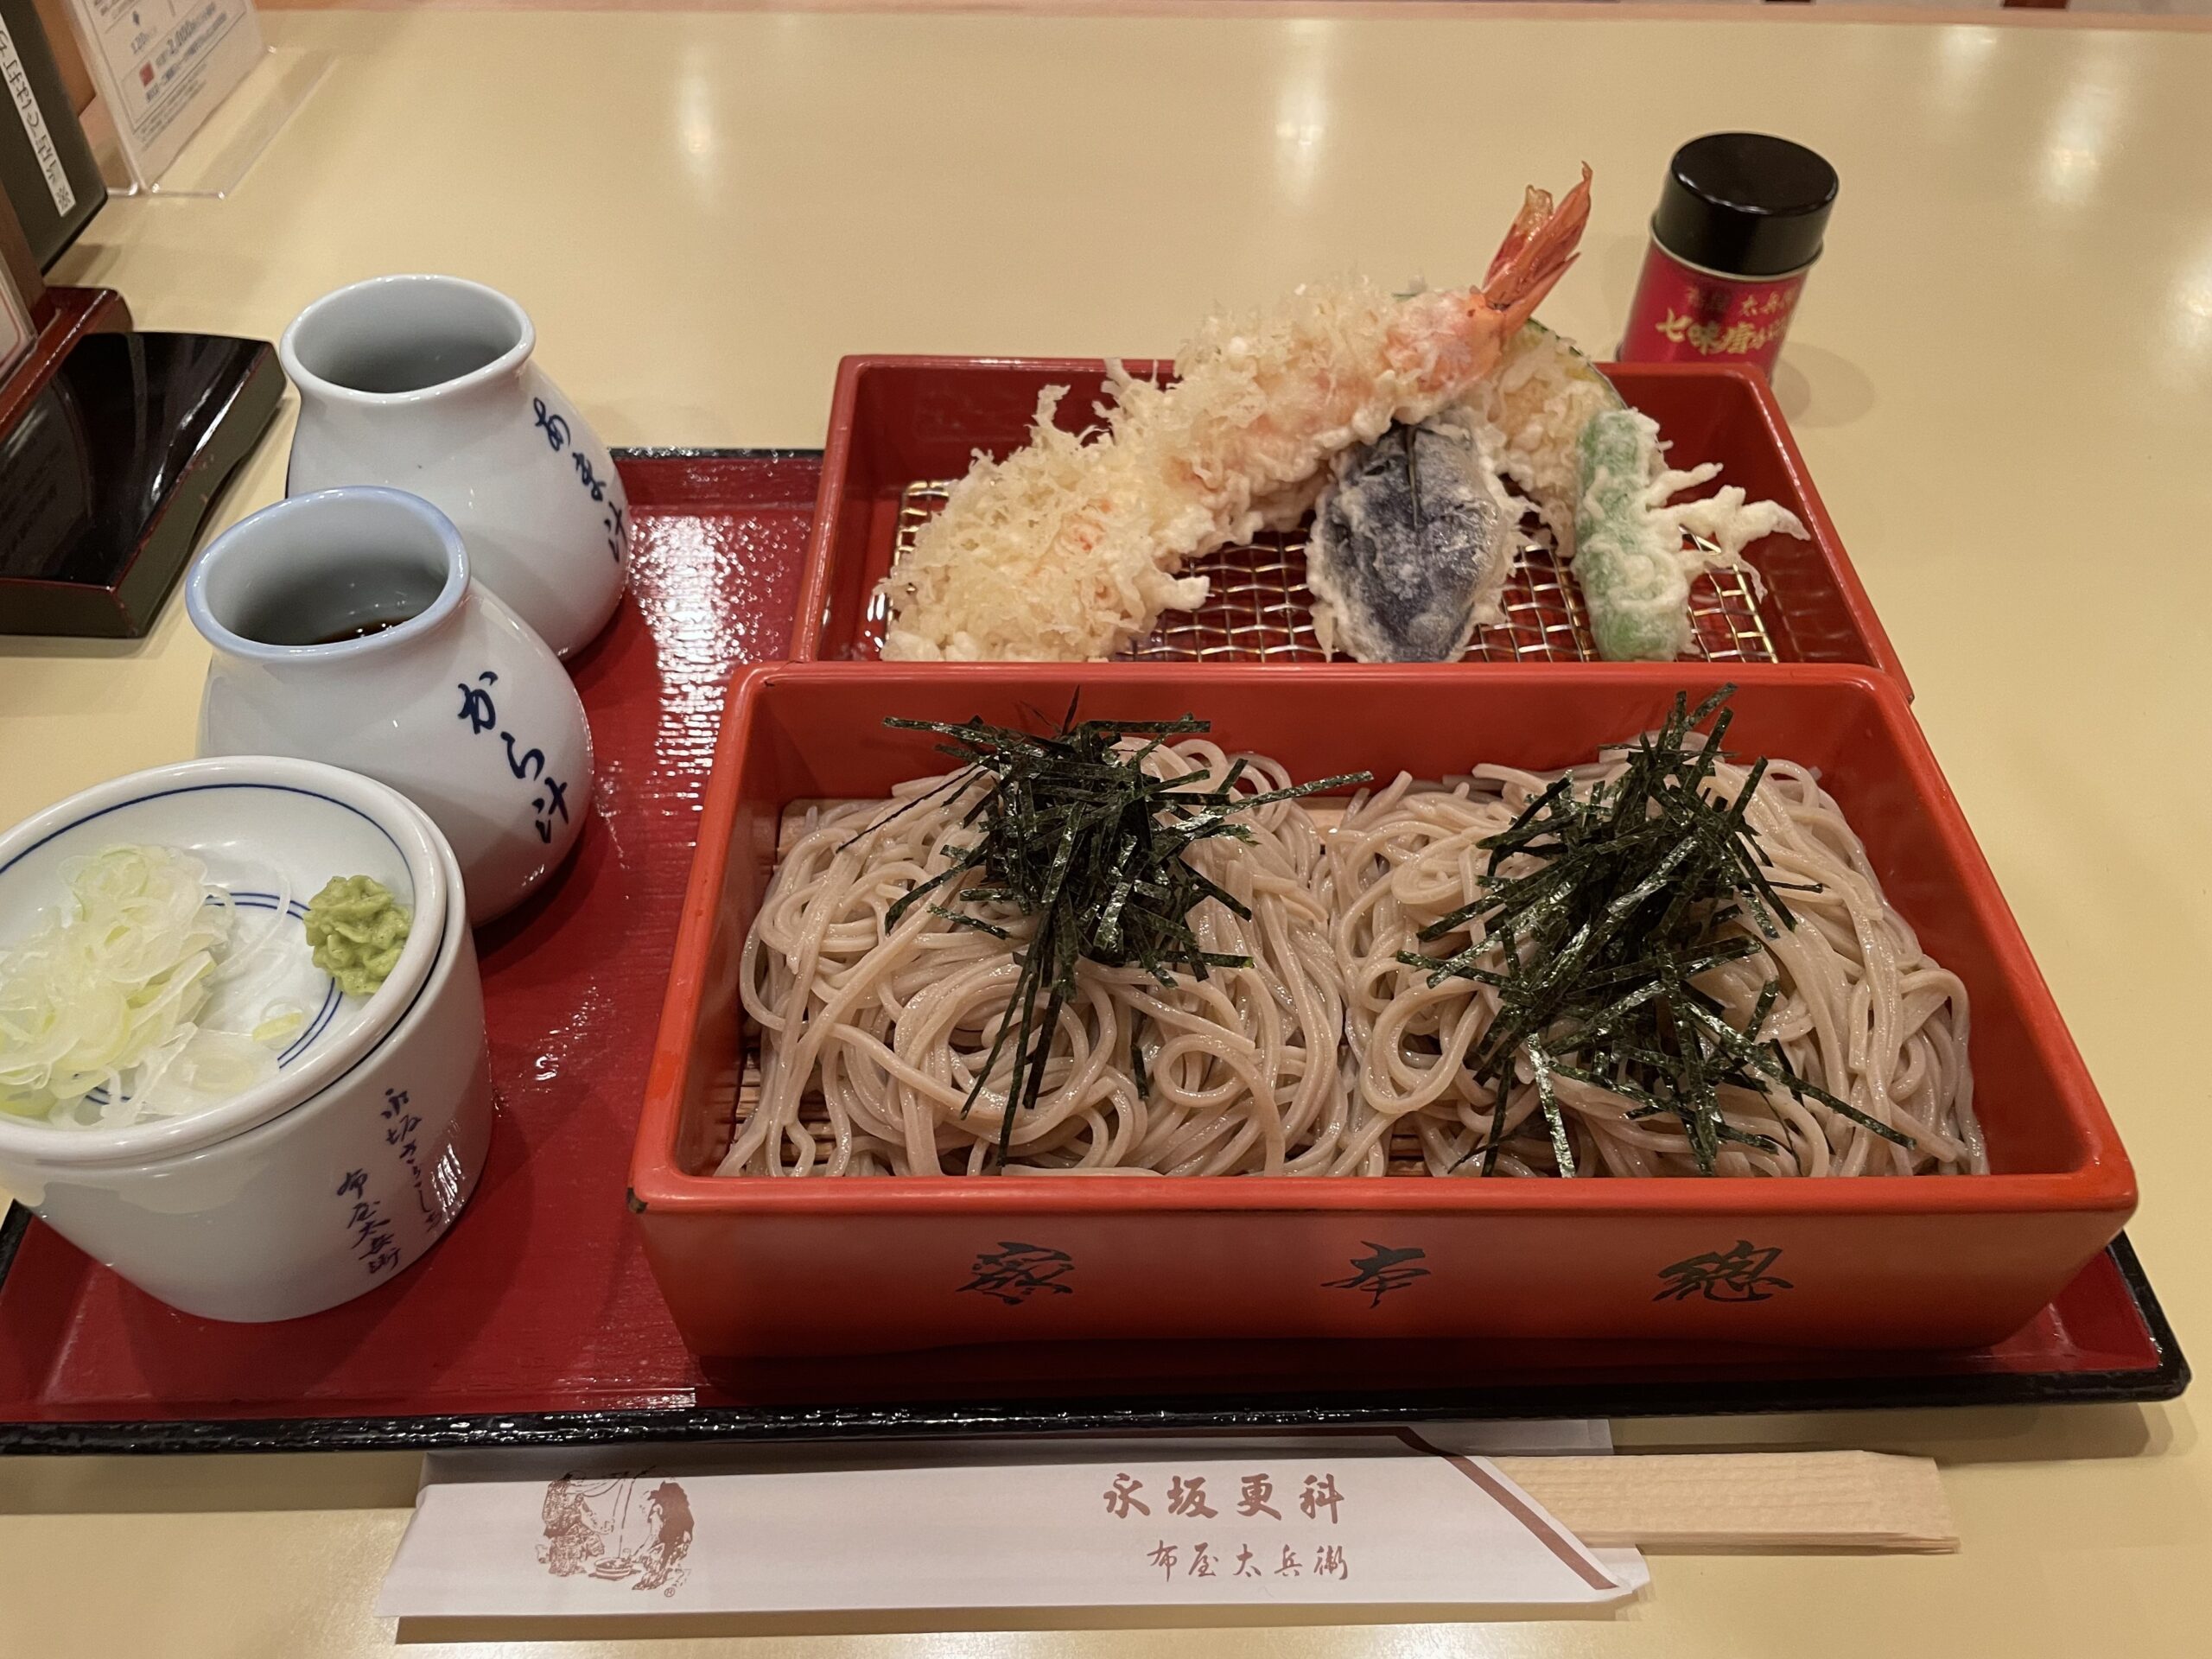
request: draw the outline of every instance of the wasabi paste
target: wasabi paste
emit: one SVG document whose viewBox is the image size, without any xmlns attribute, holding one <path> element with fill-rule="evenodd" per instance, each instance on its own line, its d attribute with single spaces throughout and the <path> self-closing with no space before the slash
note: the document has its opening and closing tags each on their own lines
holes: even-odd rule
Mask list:
<svg viewBox="0 0 2212 1659">
<path fill-rule="evenodd" d="M 370 877 L 332 877 L 311 901 L 303 922 L 315 965 L 330 974 L 346 994 L 364 998 L 375 994 L 397 965 L 409 935 L 411 915 L 385 887 Z"/>
</svg>

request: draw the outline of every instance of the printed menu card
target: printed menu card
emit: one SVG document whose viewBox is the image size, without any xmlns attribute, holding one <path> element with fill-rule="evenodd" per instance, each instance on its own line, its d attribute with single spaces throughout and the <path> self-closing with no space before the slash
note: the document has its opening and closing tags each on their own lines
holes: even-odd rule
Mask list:
<svg viewBox="0 0 2212 1659">
<path fill-rule="evenodd" d="M 128 165 L 140 185 L 155 185 L 218 105 L 246 78 L 264 54 L 263 42 L 251 0 L 71 0 L 86 60 L 109 110 Z"/>
</svg>

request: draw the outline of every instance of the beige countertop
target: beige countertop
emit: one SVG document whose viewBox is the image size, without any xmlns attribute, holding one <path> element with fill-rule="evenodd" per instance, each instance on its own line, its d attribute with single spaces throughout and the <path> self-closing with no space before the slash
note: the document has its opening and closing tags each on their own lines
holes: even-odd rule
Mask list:
<svg viewBox="0 0 2212 1659">
<path fill-rule="evenodd" d="M 273 335 L 316 293 L 378 270 L 451 270 L 509 290 L 535 315 L 543 361 L 612 443 L 818 444 L 837 357 L 859 350 L 1165 354 L 1214 302 L 1252 303 L 1316 273 L 1465 282 L 1480 272 L 1526 181 L 1564 185 L 1586 159 L 1599 181 L 1586 256 L 1547 308 L 1552 323 L 1603 347 L 1624 317 L 1665 156 L 1685 137 L 1736 124 L 1789 132 L 1838 163 L 1844 192 L 1777 385 L 1827 501 L 1916 685 L 1919 711 L 2133 1151 L 2144 1201 L 2132 1233 L 2183 1339 L 2212 1352 L 2212 1244 L 2202 1147 L 2212 1074 L 2194 1043 L 2212 1001 L 2212 772 L 2204 766 L 2212 622 L 2212 34 L 2033 27 L 1440 16 L 1158 19 L 476 12 L 270 14 L 272 41 L 338 54 L 331 76 L 231 199 L 116 202 L 56 274 L 124 289 L 143 326 Z M 1627 1445 L 1819 1444 L 1929 1452 L 1943 1461 L 1965 1547 L 1949 1558 L 1660 1558 L 1649 1599 L 1612 1622 L 926 1635 L 820 1619 L 690 1631 L 747 1637 L 729 1651 L 808 1659 L 969 1655 L 1599 1656 L 2173 1655 L 2202 1652 L 2201 1577 L 2212 1552 L 2212 1461 L 2186 1405 L 1625 1425 Z M 383 1651 L 396 1634 L 367 1611 L 412 1497 L 411 1458 L 24 1460 L 0 1464 L 0 1654 L 296 1655 Z M 107 776 L 188 754 L 205 652 L 175 601 L 143 644 L 0 640 L 0 823 Z M 225 505 L 232 518 L 280 493 L 281 429 Z M 595 1630 L 561 1654 L 616 1652 L 613 1632 Z"/>
</svg>

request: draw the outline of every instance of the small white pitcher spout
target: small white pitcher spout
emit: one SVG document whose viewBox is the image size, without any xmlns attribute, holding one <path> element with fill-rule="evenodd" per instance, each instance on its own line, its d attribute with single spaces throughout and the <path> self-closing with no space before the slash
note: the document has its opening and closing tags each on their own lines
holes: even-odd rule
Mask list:
<svg viewBox="0 0 2212 1659">
<path fill-rule="evenodd" d="M 393 486 L 430 500 L 458 525 L 474 558 L 474 575 L 564 658 L 590 642 L 613 616 L 626 587 L 629 536 L 628 501 L 609 452 L 532 359 L 536 336 L 529 317 L 513 300 L 482 284 L 445 276 L 406 275 L 376 277 L 336 290 L 308 305 L 283 334 L 278 354 L 302 400 L 286 486 L 293 496 L 355 483 Z"/>
</svg>

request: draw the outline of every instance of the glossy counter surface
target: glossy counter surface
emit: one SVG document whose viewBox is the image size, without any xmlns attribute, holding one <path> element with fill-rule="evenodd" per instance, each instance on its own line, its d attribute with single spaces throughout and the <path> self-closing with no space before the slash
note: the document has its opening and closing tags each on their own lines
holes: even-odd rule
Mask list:
<svg viewBox="0 0 2212 1659">
<path fill-rule="evenodd" d="M 1211 304 L 1250 304 L 1314 274 L 1464 283 L 1480 273 L 1526 181 L 1564 186 L 1586 159 L 1599 190 L 1585 257 L 1546 309 L 1552 323 L 1602 348 L 1625 313 L 1666 155 L 1694 132 L 1739 125 L 1790 132 L 1836 162 L 1844 191 L 1777 385 L 1827 504 L 1918 690 L 1917 709 L 2130 1146 L 2144 1196 L 2132 1233 L 2185 1346 L 2212 1331 L 2212 1251 L 2202 1156 L 2183 1147 L 2211 1103 L 2193 1039 L 2212 996 L 2208 669 L 2212 655 L 2212 34 L 1989 26 L 1445 16 L 1084 19 L 490 12 L 269 15 L 273 41 L 338 54 L 331 76 L 230 200 L 118 201 L 55 275 L 122 289 L 143 327 L 274 335 L 315 294 L 382 270 L 449 270 L 506 289 L 533 314 L 543 362 L 613 444 L 816 445 L 837 358 L 848 351 L 1166 354 Z M 1782 1443 L 1924 1451 L 1944 1460 L 1966 1546 L 1952 1558 L 1661 1558 L 1649 1599 L 1612 1623 L 1282 1628 L 928 1635 L 830 1619 L 717 1629 L 760 1655 L 1367 1655 L 2185 1654 L 2202 1639 L 2196 1578 L 2212 1551 L 2212 1465 L 2187 1406 L 1629 1425 L 1626 1446 Z M 367 1610 L 412 1497 L 413 1458 L 22 1460 L 0 1466 L 0 1651 L 285 1655 L 382 1651 L 395 1634 Z M 143 644 L 0 640 L 0 820 L 118 772 L 188 754 L 206 652 L 175 601 Z M 284 424 L 225 503 L 227 519 L 280 493 Z M 594 1629 L 562 1654 L 615 1652 L 614 1630 Z"/>
</svg>

